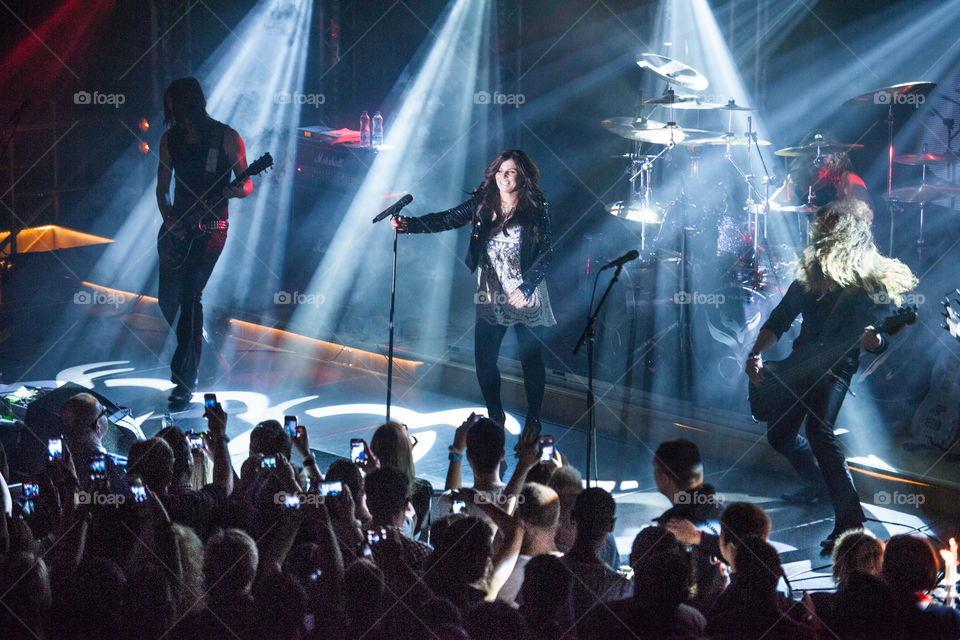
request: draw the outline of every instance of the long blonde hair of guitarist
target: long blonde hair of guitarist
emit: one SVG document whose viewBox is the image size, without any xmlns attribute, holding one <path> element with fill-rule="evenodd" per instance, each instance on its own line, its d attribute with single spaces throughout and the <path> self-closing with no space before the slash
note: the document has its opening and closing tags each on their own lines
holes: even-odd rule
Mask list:
<svg viewBox="0 0 960 640">
<path fill-rule="evenodd" d="M 820 209 L 811 225 L 810 240 L 801 255 L 797 278 L 806 291 L 824 294 L 837 285 L 844 287 L 853 285 L 861 287 L 872 295 L 884 295 L 893 303 L 899 305 L 903 300 L 903 294 L 913 289 L 919 281 L 909 267 L 899 260 L 881 255 L 875 246 L 870 226 L 873 218 L 873 212 L 865 202 L 852 198 L 845 198 L 833 202 Z"/>
</svg>

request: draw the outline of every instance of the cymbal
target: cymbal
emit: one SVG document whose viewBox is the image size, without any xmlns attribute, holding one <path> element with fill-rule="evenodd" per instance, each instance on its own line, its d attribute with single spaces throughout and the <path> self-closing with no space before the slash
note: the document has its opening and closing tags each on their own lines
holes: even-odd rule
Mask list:
<svg viewBox="0 0 960 640">
<path fill-rule="evenodd" d="M 951 185 L 937 185 L 925 183 L 915 185 L 896 189 L 894 189 L 888 199 L 898 200 L 902 202 L 911 202 L 924 203 L 947 198 L 960 197 L 960 187 Z"/>
<path fill-rule="evenodd" d="M 727 103 L 722 106 L 717 107 L 722 110 L 735 111 L 754 111 L 757 109 L 749 107 L 746 107 L 736 104 L 735 100 L 731 98 Z"/>
<path fill-rule="evenodd" d="M 752 144 L 752 139 L 747 136 L 737 136 L 730 134 L 724 134 L 720 133 L 702 137 L 695 137 L 691 136 L 684 139 L 683 144 L 686 146 L 696 147 L 703 146 L 748 146 Z M 772 142 L 762 139 L 757 139 L 758 146 L 770 146 Z"/>
<path fill-rule="evenodd" d="M 895 156 L 893 160 L 898 164 L 911 165 L 933 165 L 952 164 L 958 161 L 957 157 L 953 155 L 940 155 L 928 153 L 922 153 L 920 154 L 903 154 Z"/>
<path fill-rule="evenodd" d="M 860 104 L 872 104 L 886 106 L 891 103 L 895 105 L 906 104 L 916 105 L 917 100 L 908 100 L 906 96 L 926 96 L 936 87 L 935 83 L 920 81 L 902 83 L 882 88 L 859 95 L 846 101 L 843 106 L 852 106 Z"/>
<path fill-rule="evenodd" d="M 793 157 L 816 156 L 819 150 L 820 155 L 824 155 L 849 151 L 862 148 L 863 144 L 843 143 L 822 143 L 812 142 L 807 144 L 791 147 L 781 149 L 774 152 L 776 156 Z"/>
<path fill-rule="evenodd" d="M 662 107 L 668 107 L 680 110 L 712 110 L 721 108 L 724 104 L 718 103 L 704 102 L 700 96 L 690 94 L 669 94 L 656 98 L 645 100 L 643 104 L 649 104 Z"/>
<path fill-rule="evenodd" d="M 666 145 L 671 142 L 680 143 L 689 135 L 704 136 L 710 132 L 698 129 L 682 128 L 678 126 L 652 120 L 627 117 L 615 117 L 601 121 L 601 125 L 611 132 L 623 138 L 649 143 Z"/>
<path fill-rule="evenodd" d="M 706 78 L 702 73 L 683 63 L 667 57 L 651 53 L 644 53 L 636 62 L 641 69 L 647 69 L 655 75 L 669 83 L 677 85 L 693 91 L 704 91 L 709 84 Z"/>
<path fill-rule="evenodd" d="M 607 212 L 619 218 L 635 222 L 645 222 L 649 224 L 660 224 L 663 220 L 663 208 L 657 203 L 651 203 L 649 207 L 644 207 L 643 203 L 639 203 L 628 204 L 623 201 L 619 201 L 605 207 Z"/>
</svg>

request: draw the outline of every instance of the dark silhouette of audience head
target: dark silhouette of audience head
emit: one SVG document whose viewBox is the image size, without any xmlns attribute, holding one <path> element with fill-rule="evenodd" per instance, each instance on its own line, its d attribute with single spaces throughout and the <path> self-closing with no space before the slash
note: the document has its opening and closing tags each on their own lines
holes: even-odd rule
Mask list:
<svg viewBox="0 0 960 640">
<path fill-rule="evenodd" d="M 481 417 L 468 429 L 467 436 L 466 456 L 475 473 L 482 474 L 490 474 L 499 468 L 500 461 L 504 458 L 505 436 L 504 428 L 489 418 Z"/>
<path fill-rule="evenodd" d="M 693 442 L 683 439 L 676 439 L 662 442 L 656 450 L 653 461 L 654 475 L 658 490 L 672 501 L 676 492 L 692 489 L 703 483 L 703 465 L 698 447 Z"/>
<path fill-rule="evenodd" d="M 160 430 L 155 437 L 162 439 L 169 445 L 174 455 L 173 480 L 174 484 L 189 483 L 193 467 L 193 454 L 186 436 L 177 426 L 171 426 Z"/>
<path fill-rule="evenodd" d="M 729 503 L 722 513 L 720 519 L 720 530 L 719 545 L 724 559 L 730 566 L 735 566 L 736 551 L 742 541 L 751 536 L 755 536 L 764 540 L 768 538 L 771 525 L 770 519 L 764 510 L 752 503 L 742 502 Z"/>
<path fill-rule="evenodd" d="M 890 538 L 886 544 L 883 557 L 882 572 L 883 577 L 897 595 L 909 594 L 928 591 L 934 587 L 937 580 L 939 563 L 936 552 L 928 540 L 919 536 L 901 533 Z"/>
<path fill-rule="evenodd" d="M 174 451 L 164 439 L 156 437 L 146 440 L 137 441 L 132 444 L 129 452 L 127 469 L 129 473 L 139 475 L 147 487 L 158 493 L 164 493 L 174 477 L 175 459 Z"/>
<path fill-rule="evenodd" d="M 615 523 L 616 504 L 611 494 L 605 490 L 597 487 L 592 487 L 586 489 L 578 495 L 572 512 L 571 517 L 576 526 L 577 534 L 575 546 L 597 545 L 613 530 Z"/>
<path fill-rule="evenodd" d="M 254 456 L 259 454 L 268 457 L 275 457 L 281 455 L 290 460 L 292 448 L 291 437 L 277 420 L 265 420 L 256 425 L 250 434 L 249 455 Z"/>
<path fill-rule="evenodd" d="M 378 525 L 402 525 L 406 506 L 410 499 L 410 478 L 400 469 L 393 467 L 383 467 L 368 474 L 365 479 L 365 488 L 367 499 L 367 505 L 373 518 L 373 522 Z"/>
<path fill-rule="evenodd" d="M 539 631 L 544 638 L 559 637 L 560 633 L 551 632 L 569 629 L 572 622 L 571 618 L 572 614 L 573 575 L 563 564 L 560 558 L 549 554 L 532 557 L 525 567 L 525 573 L 518 600 L 521 604 L 520 611 L 524 617 L 531 632 Z"/>
</svg>

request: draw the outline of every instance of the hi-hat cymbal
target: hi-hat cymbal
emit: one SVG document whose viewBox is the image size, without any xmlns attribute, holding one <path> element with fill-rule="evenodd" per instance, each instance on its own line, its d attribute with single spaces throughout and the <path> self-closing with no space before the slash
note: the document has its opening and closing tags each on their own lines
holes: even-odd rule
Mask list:
<svg viewBox="0 0 960 640">
<path fill-rule="evenodd" d="M 703 136 L 711 133 L 700 129 L 682 128 L 678 126 L 652 120 L 627 117 L 616 117 L 603 120 L 600 124 L 611 132 L 623 138 L 643 142 L 666 145 L 672 142 L 680 144 L 688 135 Z"/>
<path fill-rule="evenodd" d="M 894 162 L 906 165 L 935 165 L 952 164 L 958 161 L 957 157 L 953 155 L 940 155 L 928 153 L 923 153 L 919 154 L 902 154 L 894 157 Z"/>
<path fill-rule="evenodd" d="M 903 202 L 921 202 L 925 203 L 948 198 L 960 197 L 960 187 L 951 185 L 937 185 L 926 183 L 923 183 L 912 186 L 894 189 L 888 199 L 897 200 Z"/>
<path fill-rule="evenodd" d="M 755 111 L 755 108 L 747 107 L 742 106 L 737 104 L 734 99 L 730 98 L 727 103 L 717 108 L 722 110 L 735 111 Z"/>
<path fill-rule="evenodd" d="M 651 53 L 644 53 L 636 62 L 641 69 L 646 69 L 667 82 L 695 91 L 702 91 L 706 89 L 709 83 L 703 74 L 682 62 L 663 56 Z"/>
<path fill-rule="evenodd" d="M 819 143 L 815 141 L 808 144 L 785 148 L 775 151 L 775 155 L 789 157 L 794 157 L 815 156 L 819 154 L 824 155 L 849 151 L 862 148 L 863 144 L 843 143 Z"/>
<path fill-rule="evenodd" d="M 753 141 L 751 137 L 747 136 L 738 136 L 731 134 L 712 134 L 708 136 L 693 136 L 691 135 L 684 139 L 683 144 L 686 146 L 696 147 L 705 146 L 747 146 L 751 145 Z M 762 139 L 757 139 L 758 146 L 770 146 L 772 142 Z"/>
<path fill-rule="evenodd" d="M 917 105 L 919 99 L 914 96 L 926 96 L 936 87 L 935 83 L 920 81 L 902 83 L 882 88 L 859 95 L 846 101 L 843 105 L 848 106 L 871 104 L 884 106 L 893 105 Z"/>
</svg>

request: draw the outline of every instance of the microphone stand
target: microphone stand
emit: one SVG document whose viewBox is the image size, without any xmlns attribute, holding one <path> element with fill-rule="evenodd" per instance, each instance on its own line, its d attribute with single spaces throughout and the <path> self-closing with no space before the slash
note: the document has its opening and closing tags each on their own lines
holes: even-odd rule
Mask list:
<svg viewBox="0 0 960 640">
<path fill-rule="evenodd" d="M 595 437 L 595 398 L 593 386 L 594 375 L 593 374 L 595 334 L 594 323 L 613 286 L 618 280 L 623 268 L 623 262 L 617 266 L 613 277 L 608 284 L 606 289 L 595 309 L 592 309 L 593 302 L 599 277 L 599 272 L 597 273 L 591 298 L 591 308 L 588 312 L 586 325 L 573 351 L 573 355 L 576 356 L 581 346 L 586 342 L 587 346 L 588 370 L 587 404 L 588 408 L 587 414 L 588 420 L 587 432 L 586 471 L 586 485 L 590 486 L 593 450 L 593 441 Z"/>
<path fill-rule="evenodd" d="M 394 355 L 395 313 L 397 267 L 398 241 L 399 230 L 394 229 L 393 250 L 392 280 L 391 287 L 391 297 L 389 319 L 388 372 L 386 408 L 385 422 L 389 422 L 392 397 L 392 384 Z"/>
</svg>

